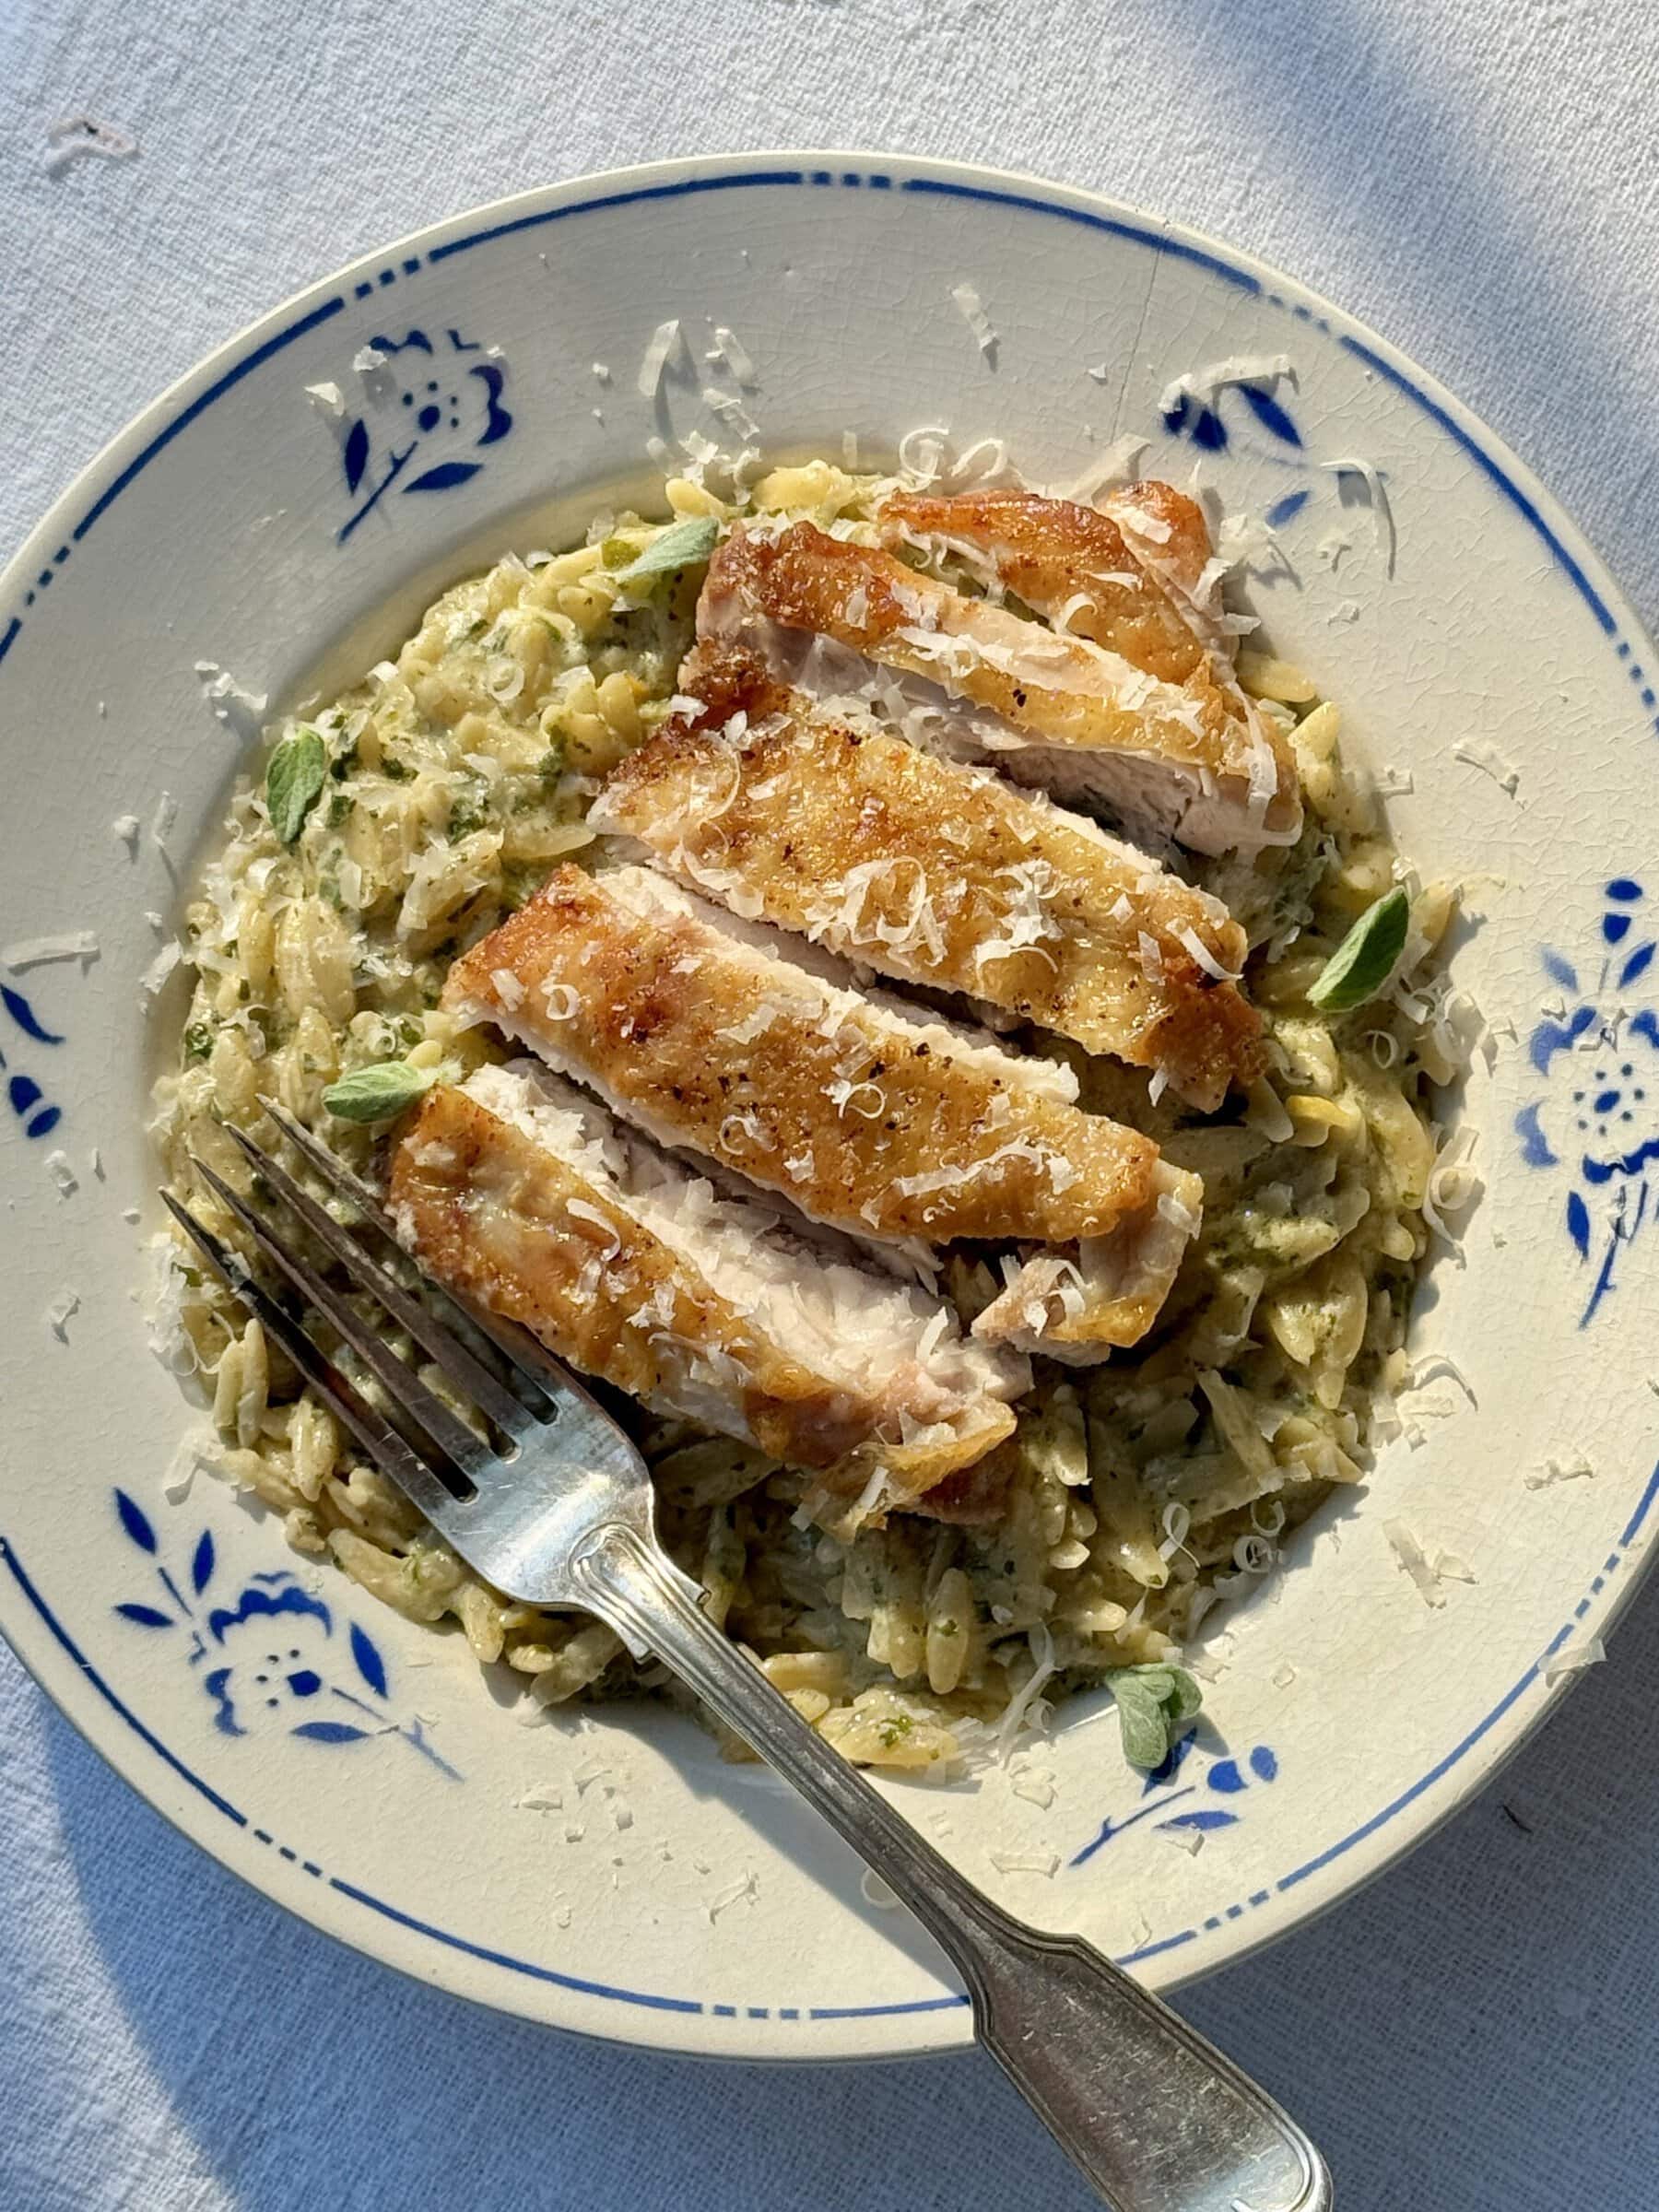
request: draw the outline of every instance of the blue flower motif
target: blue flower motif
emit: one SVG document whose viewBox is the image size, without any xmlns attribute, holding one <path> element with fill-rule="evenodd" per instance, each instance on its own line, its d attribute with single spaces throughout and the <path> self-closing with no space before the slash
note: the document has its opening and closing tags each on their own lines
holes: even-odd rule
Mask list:
<svg viewBox="0 0 1659 2212">
<path fill-rule="evenodd" d="M 341 464 L 347 492 L 363 498 L 336 533 L 342 545 L 394 485 L 401 494 L 443 492 L 472 480 L 486 464 L 469 456 L 507 438 L 514 418 L 503 403 L 507 370 L 453 327 L 434 337 L 414 327 L 401 338 L 377 334 L 368 342 L 381 365 L 362 371 L 365 394 L 381 421 L 382 454 L 377 458 L 375 428 L 368 412 L 347 418 L 342 429 Z"/>
<path fill-rule="evenodd" d="M 219 1570 L 218 1548 L 209 1529 L 201 1530 L 182 1575 L 169 1569 L 152 1520 L 131 1496 L 119 1488 L 112 1493 L 117 1518 L 130 1543 L 151 1561 L 162 1601 L 130 1600 L 113 1608 L 122 1618 L 148 1631 L 182 1634 L 191 1667 L 203 1667 L 202 1684 L 219 1732 L 239 1738 L 274 1733 L 336 1748 L 394 1735 L 407 1743 L 453 1781 L 461 1776 L 429 1745 L 418 1718 L 400 1722 L 392 1709 L 387 1668 L 380 1648 L 358 1621 L 338 1623 L 334 1609 L 287 1570 L 255 1573 L 235 1595 L 219 1604 L 202 1604 Z"/>
<path fill-rule="evenodd" d="M 1652 1209 L 1652 1179 L 1659 1156 L 1659 1018 L 1650 1006 L 1630 1013 L 1624 994 L 1647 975 L 1655 957 L 1655 940 L 1639 933 L 1644 889 L 1635 879 L 1620 876 L 1606 884 L 1599 935 L 1603 947 L 1592 982 L 1568 957 L 1547 947 L 1540 954 L 1544 972 L 1563 994 L 1561 1009 L 1550 1009 L 1531 1031 L 1526 1050 L 1542 1088 L 1515 1116 L 1523 1163 L 1537 1171 L 1564 1171 L 1571 1181 L 1563 1204 L 1563 1227 L 1590 1282 L 1579 1325 L 1586 1325 L 1615 1286 L 1618 1253 L 1640 1233 Z"/>
<path fill-rule="evenodd" d="M 23 1127 L 25 1136 L 33 1140 L 46 1136 L 62 1121 L 62 1109 L 46 1100 L 41 1085 L 29 1075 L 10 1071 L 5 1052 L 0 1049 L 0 1072 L 6 1075 L 6 1092 L 8 1103 Z M 0 984 L 0 1008 L 29 1041 L 49 1047 L 64 1044 L 64 1036 L 46 1026 L 26 995 L 11 985 Z"/>
<path fill-rule="evenodd" d="M 1173 1746 L 1162 1764 L 1145 1778 L 1139 1808 L 1123 1818 L 1107 1818 L 1095 1834 L 1067 1863 L 1073 1869 L 1087 1863 L 1105 1846 L 1147 1818 L 1162 1832 L 1206 1834 L 1237 1825 L 1242 1816 L 1239 1810 L 1200 1804 L 1176 1813 L 1172 1808 L 1206 1793 L 1234 1799 L 1254 1786 L 1273 1783 L 1280 1772 L 1277 1755 L 1265 1744 L 1253 1747 L 1242 1767 L 1234 1757 L 1211 1758 L 1200 1779 L 1175 1785 L 1199 1744 L 1197 1734 L 1189 1734 Z"/>
</svg>

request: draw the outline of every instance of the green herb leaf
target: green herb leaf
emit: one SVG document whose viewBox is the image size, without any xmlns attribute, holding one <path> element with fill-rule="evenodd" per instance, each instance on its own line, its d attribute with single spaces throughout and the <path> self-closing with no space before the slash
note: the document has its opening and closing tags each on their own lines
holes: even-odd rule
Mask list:
<svg viewBox="0 0 1659 2212">
<path fill-rule="evenodd" d="M 363 1066 L 324 1090 L 323 1100 L 329 1112 L 339 1119 L 366 1124 L 387 1120 L 401 1113 L 430 1087 L 436 1078 L 435 1071 L 413 1067 L 405 1060 L 393 1060 Z"/>
<path fill-rule="evenodd" d="M 719 524 L 713 517 L 697 517 L 666 528 L 627 567 L 617 572 L 617 582 L 629 586 L 707 560 L 719 536 Z"/>
<path fill-rule="evenodd" d="M 1146 1771 L 1159 1767 L 1200 1710 L 1203 1696 L 1197 1681 L 1183 1668 L 1164 1665 L 1146 1665 L 1109 1671 L 1104 1677 L 1117 1705 L 1124 1756 L 1129 1764 Z"/>
<path fill-rule="evenodd" d="M 278 743 L 270 759 L 265 776 L 265 800 L 273 827 L 283 844 L 291 846 L 299 837 L 306 817 L 320 794 L 327 773 L 328 758 L 324 740 L 315 729 L 302 725 L 293 735 Z"/>
<path fill-rule="evenodd" d="M 212 1025 L 205 1021 L 192 1024 L 185 1030 L 183 1040 L 186 1062 L 195 1062 L 205 1060 L 210 1056 L 215 1038 Z"/>
<path fill-rule="evenodd" d="M 1387 982 L 1406 944 L 1411 905 L 1405 888 L 1397 887 L 1372 904 L 1354 924 L 1308 992 L 1309 1002 L 1325 1011 L 1347 1011 L 1369 1000 Z"/>
</svg>

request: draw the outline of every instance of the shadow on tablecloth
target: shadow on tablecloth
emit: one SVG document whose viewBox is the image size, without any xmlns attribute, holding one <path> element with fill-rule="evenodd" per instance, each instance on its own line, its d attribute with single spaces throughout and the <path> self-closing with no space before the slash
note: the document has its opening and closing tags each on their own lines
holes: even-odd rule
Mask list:
<svg viewBox="0 0 1659 2212">
<path fill-rule="evenodd" d="M 879 2066 L 756 2068 L 665 2059 L 594 2044 L 492 2016 L 392 1973 L 304 1927 L 207 1860 L 135 1797 L 54 1717 L 52 1759 L 71 1872 L 128 2018 L 188 2136 L 238 2212 L 400 2212 L 428 2204 L 580 2212 L 1083 2212 L 1091 2202 L 988 2064 L 975 2057 Z M 1651 1878 L 1648 1837 L 1659 1815 L 1651 1700 L 1644 1687 L 1659 1674 L 1659 1599 L 1650 1594 L 1617 1641 L 1615 1664 L 1584 1677 L 1565 1711 L 1481 1800 L 1362 1898 L 1264 1956 L 1194 1989 L 1186 2008 L 1291 2103 L 1324 2144 L 1341 2180 L 1344 2212 L 1539 2212 L 1596 2200 L 1630 2203 L 1649 2086 L 1622 2059 L 1618 2023 L 1652 2008 L 1653 1973 L 1645 1947 L 1629 1942 L 1624 1898 Z M 1482 2168 L 1471 2174 L 1464 2155 L 1477 2114 Z"/>
</svg>

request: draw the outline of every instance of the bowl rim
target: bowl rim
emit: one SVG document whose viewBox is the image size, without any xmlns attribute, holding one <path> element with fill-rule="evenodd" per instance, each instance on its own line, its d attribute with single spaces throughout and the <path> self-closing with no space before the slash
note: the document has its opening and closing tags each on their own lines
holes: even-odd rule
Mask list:
<svg viewBox="0 0 1659 2212">
<path fill-rule="evenodd" d="M 75 477 L 0 573 L 0 664 L 21 630 L 25 610 L 125 486 L 216 398 L 287 345 L 376 290 L 382 266 L 408 275 L 476 246 L 569 216 L 698 192 L 749 187 L 869 185 L 922 191 L 1077 222 L 1180 257 L 1310 319 L 1429 414 L 1531 527 L 1610 640 L 1622 636 L 1659 658 L 1627 598 L 1578 525 L 1522 459 L 1435 378 L 1359 318 L 1259 257 L 1111 195 L 990 165 L 877 150 L 792 148 L 663 159 L 524 189 L 418 229 L 303 286 L 221 343 L 131 418 Z M 947 2054 L 972 2041 L 966 1997 L 951 1994 L 899 2005 L 772 2013 L 771 2019 L 809 2019 L 823 2032 L 714 2041 L 707 2030 L 731 2009 L 610 1989 L 500 1957 L 349 1888 L 345 1895 L 374 1910 L 347 1912 L 318 1889 L 294 1887 L 275 1853 L 216 1848 L 232 1839 L 195 1821 L 195 1799 L 169 1794 L 169 1769 L 214 1798 L 99 1678 L 0 1535 L 0 1559 L 43 1633 L 38 1642 L 21 1606 L 0 1606 L 0 1633 L 54 1705 L 112 1769 L 188 1839 L 299 1919 L 385 1965 L 494 2009 L 611 2041 L 682 2054 L 810 2061 Z M 1238 1939 L 1221 1958 L 1209 1953 L 1162 1980 L 1166 1991 L 1243 1959 L 1344 1900 L 1385 1872 L 1468 1804 L 1543 1723 L 1571 1683 L 1543 1678 L 1544 1664 L 1574 1631 L 1611 1629 L 1652 1563 L 1650 1551 L 1632 1551 L 1659 1489 L 1656 1466 L 1639 1499 L 1612 1561 L 1555 1640 L 1479 1723 L 1408 1789 L 1252 1904 L 1267 1907 L 1233 1921 Z M 530 2000 L 537 1982 L 630 2001 L 559 2023 Z M 465 1954 L 526 1973 L 524 2005 L 514 2006 L 500 1976 L 484 1977 Z M 1453 1788 L 1417 1820 L 1399 1818 L 1457 1768 Z M 390 1928 L 395 1923 L 438 1941 L 404 1955 Z M 1192 1929 L 1133 1953 L 1130 1964 L 1183 1944 Z M 161 1755 L 153 1760 L 129 1756 L 129 1734 Z"/>
</svg>

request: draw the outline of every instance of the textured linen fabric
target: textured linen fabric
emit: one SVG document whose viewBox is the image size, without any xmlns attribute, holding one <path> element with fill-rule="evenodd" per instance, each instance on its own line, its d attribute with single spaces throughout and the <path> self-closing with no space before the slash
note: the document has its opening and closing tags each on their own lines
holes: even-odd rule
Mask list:
<svg viewBox="0 0 1659 2212">
<path fill-rule="evenodd" d="M 1659 25 L 1639 0 L 1492 0 L 1477 10 L 1414 0 L 289 0 L 281 8 L 200 0 L 0 0 L 0 387 L 6 401 L 0 555 L 130 414 L 255 313 L 353 253 L 496 194 L 607 165 L 676 152 L 835 144 L 977 159 L 1097 187 L 1213 230 L 1320 286 L 1441 375 L 1530 461 L 1588 529 L 1653 626 L 1659 615 L 1656 195 Z M 401 1979 L 297 1924 L 183 1842 L 101 1765 L 0 1652 L 0 2205 L 14 2212 L 323 2212 L 442 2205 L 555 2212 L 977 2212 L 1013 2204 L 1079 2212 L 1090 2200 L 985 2059 L 774 2070 L 661 2060 L 506 2022 Z M 1630 2212 L 1659 2200 L 1659 1896 L 1649 1840 L 1659 1824 L 1652 1680 L 1659 1667 L 1659 1591 L 1651 1591 L 1559 1717 L 1474 1806 L 1340 1913 L 1190 1993 L 1190 2014 L 1287 2099 L 1329 2151 L 1345 2212 Z M 124 125 L 141 144 L 137 159 L 45 171 L 48 126 L 79 110 Z"/>
</svg>

